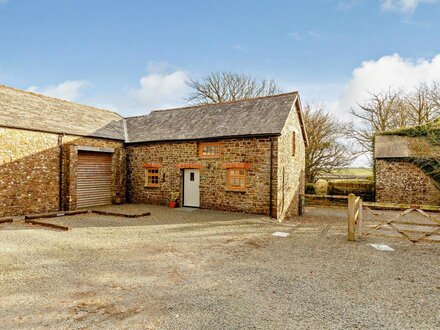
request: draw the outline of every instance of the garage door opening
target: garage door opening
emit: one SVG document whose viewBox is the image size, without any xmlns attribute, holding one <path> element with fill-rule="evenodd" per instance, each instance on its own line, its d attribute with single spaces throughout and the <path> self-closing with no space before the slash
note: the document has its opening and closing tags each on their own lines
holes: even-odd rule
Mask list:
<svg viewBox="0 0 440 330">
<path fill-rule="evenodd" d="M 106 153 L 83 151 L 78 151 L 77 176 L 77 208 L 82 208 L 95 206 L 112 204 L 112 153 Z"/>
</svg>

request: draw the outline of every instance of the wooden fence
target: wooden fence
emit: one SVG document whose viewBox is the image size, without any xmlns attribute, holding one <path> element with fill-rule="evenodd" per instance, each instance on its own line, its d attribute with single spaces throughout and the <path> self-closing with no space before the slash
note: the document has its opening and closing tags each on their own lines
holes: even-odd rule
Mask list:
<svg viewBox="0 0 440 330">
<path fill-rule="evenodd" d="M 361 197 L 351 194 L 349 196 L 333 195 L 319 195 L 301 194 L 301 203 L 302 209 L 305 205 L 306 199 L 337 200 L 342 203 L 342 207 L 348 207 L 348 241 L 354 241 L 369 236 L 375 236 L 399 238 L 407 239 L 415 243 L 422 241 L 440 243 L 440 214 L 440 206 L 436 205 L 418 205 L 386 203 L 364 202 Z"/>
<path fill-rule="evenodd" d="M 339 206 L 343 207 L 347 205 L 348 196 L 344 195 L 329 195 L 307 194 L 301 194 L 300 197 L 301 204 L 303 207 L 306 206 Z"/>
<path fill-rule="evenodd" d="M 368 236 L 368 235 L 406 239 L 414 243 L 423 241 L 440 243 L 440 220 L 438 217 L 428 213 L 419 207 L 408 205 L 402 211 L 404 204 L 394 205 L 394 210 L 392 204 L 386 204 L 388 212 L 384 214 L 371 209 L 377 207 L 376 203 L 364 203 L 360 197 L 350 194 L 348 197 L 348 240 L 351 241 Z M 364 210 L 370 215 L 371 219 L 368 219 L 368 225 L 364 226 Z M 438 211 L 438 207 L 433 207 L 424 206 L 430 211 Z M 379 204 L 379 208 L 384 207 L 384 204 Z"/>
<path fill-rule="evenodd" d="M 343 181 L 339 182 L 329 182 L 327 188 L 327 193 L 330 195 L 344 195 L 346 196 L 350 194 L 354 194 L 358 196 L 361 196 L 364 201 L 374 201 L 375 189 L 374 183 L 370 182 L 364 182 L 354 181 L 356 182 L 348 181 Z"/>
</svg>

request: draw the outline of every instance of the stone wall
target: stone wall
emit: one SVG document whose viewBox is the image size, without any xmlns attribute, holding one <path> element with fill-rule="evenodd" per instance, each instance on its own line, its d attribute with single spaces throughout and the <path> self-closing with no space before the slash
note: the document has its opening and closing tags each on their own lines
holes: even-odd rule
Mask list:
<svg viewBox="0 0 440 330">
<path fill-rule="evenodd" d="M 81 138 L 70 136 L 64 136 L 61 141 L 61 135 L 57 134 L 39 132 L 7 128 L 0 128 L 0 217 L 7 216 L 56 211 L 60 209 L 60 175 L 60 145 L 63 144 L 63 205 L 67 209 L 74 209 L 76 205 L 76 171 L 75 162 L 77 145 L 115 148 L 114 163 L 114 200 L 118 201 L 125 198 L 125 155 L 122 143 L 103 139 Z"/>
<path fill-rule="evenodd" d="M 165 205 L 169 201 L 171 192 L 177 192 L 181 196 L 181 184 L 182 170 L 178 168 L 178 164 L 194 164 L 200 167 L 200 208 L 205 208 L 232 211 L 237 211 L 260 214 L 269 214 L 271 138 L 221 139 L 221 158 L 207 159 L 198 156 L 198 142 L 185 142 L 153 143 L 127 146 L 130 201 L 136 203 L 149 203 Z M 230 162 L 249 163 L 251 168 L 247 172 L 247 183 L 246 192 L 229 191 L 226 189 L 227 171 L 222 165 Z M 145 188 L 145 171 L 144 164 L 153 163 L 160 165 L 160 188 Z M 273 137 L 273 178 L 272 197 L 273 207 L 276 208 L 276 196 L 277 140 Z M 277 210 L 273 209 L 273 215 Z"/>
<path fill-rule="evenodd" d="M 303 145 L 301 131 L 295 119 L 286 126 L 285 133 L 280 137 L 222 139 L 221 158 L 209 159 L 200 158 L 198 154 L 198 142 L 152 143 L 125 147 L 122 142 L 102 139 L 68 136 L 58 134 L 6 128 L 0 128 L 0 217 L 6 216 L 57 211 L 61 209 L 73 211 L 76 207 L 76 174 L 78 147 L 110 148 L 114 150 L 113 158 L 113 203 L 123 203 L 126 199 L 126 177 L 129 176 L 130 201 L 140 203 L 168 204 L 171 192 L 181 193 L 181 179 L 182 171 L 177 164 L 200 164 L 201 181 L 200 185 L 201 207 L 205 208 L 270 215 L 282 219 L 297 213 L 297 197 L 303 186 L 301 179 L 303 172 Z M 223 166 L 229 163 L 245 163 L 249 165 L 245 192 L 228 191 L 226 186 L 227 178 L 227 170 Z M 161 180 L 159 188 L 145 188 L 145 163 L 160 163 Z M 291 131 L 296 130 L 297 144 L 296 157 L 291 155 Z M 62 181 L 60 185 L 60 168 L 62 163 Z M 126 167 L 127 152 L 129 163 Z M 60 204 L 60 186 L 62 198 Z M 272 174 L 270 172 L 272 159 Z M 270 182 L 272 176 L 272 188 Z"/>
<path fill-rule="evenodd" d="M 412 204 L 419 204 L 440 205 L 440 191 L 435 185 L 432 179 L 427 176 L 418 166 L 412 163 L 393 159 L 376 159 L 375 167 L 376 183 L 376 202 L 383 202 L 399 203 Z"/>
<path fill-rule="evenodd" d="M 59 159 L 58 136 L 54 134 L 43 133 L 4 128 L 0 128 L 0 217 L 30 213 L 44 212 L 57 210 L 59 206 Z"/>
<path fill-rule="evenodd" d="M 305 185 L 305 148 L 304 139 L 297 113 L 298 102 L 292 108 L 291 114 L 284 127 L 281 135 L 278 139 L 278 173 L 277 171 L 278 189 L 277 218 L 283 220 L 299 214 L 299 208 L 300 194 L 304 193 Z M 295 135 L 295 142 L 293 142 L 293 135 Z M 293 154 L 293 147 L 296 149 Z"/>
</svg>

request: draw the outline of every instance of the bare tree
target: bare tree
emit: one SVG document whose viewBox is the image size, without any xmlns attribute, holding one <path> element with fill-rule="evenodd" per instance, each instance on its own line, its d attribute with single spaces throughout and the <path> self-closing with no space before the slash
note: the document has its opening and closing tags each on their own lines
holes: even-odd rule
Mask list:
<svg viewBox="0 0 440 330">
<path fill-rule="evenodd" d="M 358 124 L 352 123 L 347 126 L 347 136 L 357 142 L 362 153 L 371 153 L 373 149 L 373 144 L 374 134 L 417 125 L 423 125 L 431 122 L 440 116 L 440 82 L 433 82 L 431 83 L 423 83 L 406 93 L 399 89 L 390 89 L 377 93 L 370 93 L 370 98 L 365 102 L 360 104 L 351 110 L 351 114 L 358 120 Z"/>
<path fill-rule="evenodd" d="M 422 125 L 432 121 L 440 115 L 440 92 L 438 83 L 426 84 L 428 83 L 422 83 L 412 91 L 404 96 L 404 106 L 407 107 L 408 121 L 408 125 Z"/>
<path fill-rule="evenodd" d="M 406 126 L 408 121 L 407 112 L 402 105 L 402 94 L 400 90 L 390 90 L 377 93 L 369 93 L 370 97 L 366 102 L 358 104 L 357 108 L 351 108 L 351 114 L 360 121 L 358 124 L 350 123 L 346 128 L 346 132 L 347 136 L 357 142 L 360 147 L 360 151 L 364 153 L 368 152 L 372 152 L 374 134 Z"/>
<path fill-rule="evenodd" d="M 191 80 L 186 83 L 193 90 L 189 97 L 185 100 L 191 103 L 199 104 L 208 103 L 219 103 L 262 96 L 273 95 L 282 91 L 278 84 L 273 80 L 260 79 L 260 80 L 247 75 L 230 72 L 222 72 L 218 73 L 212 73 L 205 76 L 198 80 Z"/>
<path fill-rule="evenodd" d="M 341 139 L 344 135 L 344 126 L 341 122 L 318 106 L 305 105 L 304 110 L 304 119 L 308 133 L 309 145 L 306 149 L 306 181 L 313 183 L 323 174 L 328 173 L 335 169 L 347 166 L 352 162 L 355 157 L 352 151 L 351 146 L 343 143 Z"/>
<path fill-rule="evenodd" d="M 437 116 L 439 116 L 440 108 L 440 81 L 434 81 L 429 85 L 429 89 L 428 94 L 430 102 L 434 104 L 437 108 Z"/>
</svg>

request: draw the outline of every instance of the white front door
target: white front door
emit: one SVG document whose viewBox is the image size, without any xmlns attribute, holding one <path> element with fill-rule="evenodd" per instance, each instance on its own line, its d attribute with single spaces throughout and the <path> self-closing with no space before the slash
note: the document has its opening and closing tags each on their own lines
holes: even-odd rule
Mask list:
<svg viewBox="0 0 440 330">
<path fill-rule="evenodd" d="M 199 188 L 200 180 L 200 174 L 198 169 L 184 169 L 183 188 L 183 206 L 196 207 L 200 207 L 200 192 Z"/>
</svg>

